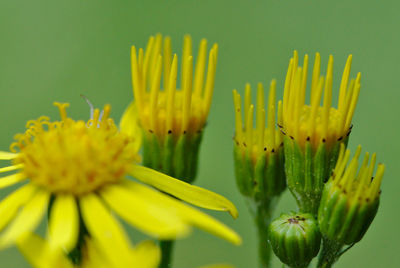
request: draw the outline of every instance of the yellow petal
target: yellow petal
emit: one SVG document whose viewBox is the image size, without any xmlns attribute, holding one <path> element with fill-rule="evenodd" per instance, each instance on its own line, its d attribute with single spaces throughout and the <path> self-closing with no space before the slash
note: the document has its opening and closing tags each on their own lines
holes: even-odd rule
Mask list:
<svg viewBox="0 0 400 268">
<path fill-rule="evenodd" d="M 167 208 L 155 200 L 136 194 L 134 185 L 131 190 L 129 190 L 122 186 L 115 185 L 111 186 L 107 186 L 100 194 L 110 207 L 114 211 L 125 220 L 147 234 L 162 239 L 174 239 L 188 233 L 188 227 L 183 220 L 176 215 L 173 210 Z"/>
<path fill-rule="evenodd" d="M 3 200 L 1 201 L 0 206 L 0 230 L 2 230 L 9 222 L 15 215 L 21 206 L 25 205 L 31 198 L 36 188 L 30 184 L 28 184 L 21 187 L 9 195 Z"/>
<path fill-rule="evenodd" d="M 18 155 L 19 154 L 8 152 L 0 151 L 0 160 L 10 160 L 16 158 Z"/>
<path fill-rule="evenodd" d="M 231 229 L 220 222 L 216 220 L 204 213 L 176 199 L 164 194 L 157 192 L 150 188 L 131 181 L 126 180 L 124 183 L 138 195 L 142 196 L 160 204 L 160 206 L 168 207 L 169 210 L 172 210 L 189 224 L 196 226 L 202 229 L 226 240 L 232 243 L 237 245 L 241 243 L 241 238 Z"/>
<path fill-rule="evenodd" d="M 47 209 L 48 204 L 50 195 L 49 193 L 43 190 L 39 189 L 34 195 L 31 199 L 31 201 L 26 204 L 21 211 L 16 217 L 14 221 L 10 223 L 9 227 L 6 229 L 0 238 L 0 247 L 5 247 L 10 245 L 16 241 L 20 236 L 32 231 L 40 222 L 43 216 Z"/>
<path fill-rule="evenodd" d="M 161 252 L 159 248 L 154 242 L 150 241 L 143 241 L 136 246 L 132 253 L 134 262 L 135 263 L 131 266 L 133 267 L 150 268 L 157 268 L 161 258 Z"/>
<path fill-rule="evenodd" d="M 63 195 L 59 194 L 56 197 L 52 205 L 51 210 L 49 222 L 49 243 L 52 248 L 61 248 L 68 252 L 73 249 L 76 244 L 78 236 L 79 226 L 79 217 L 77 205 L 74 196 L 70 195 Z"/>
<path fill-rule="evenodd" d="M 0 168 L 0 173 L 11 171 L 19 169 L 23 167 L 23 165 L 21 164 L 17 164 L 19 165 L 14 165 L 6 167 Z"/>
<path fill-rule="evenodd" d="M 120 263 L 120 261 L 129 258 L 130 244 L 121 226 L 102 202 L 95 194 L 89 194 L 80 198 L 80 206 L 83 220 L 87 228 L 89 233 L 98 244 L 102 252 L 104 252 L 109 260 L 114 263 Z"/>
<path fill-rule="evenodd" d="M 134 138 L 133 143 L 133 148 L 134 152 L 138 152 L 141 146 L 142 142 L 142 132 L 140 128 L 139 127 L 138 121 L 137 110 L 136 106 L 134 102 L 131 102 L 123 114 L 121 118 L 120 125 L 120 131 L 125 134 L 133 138 Z"/>
<path fill-rule="evenodd" d="M 50 251 L 48 245 L 45 240 L 33 233 L 28 233 L 17 240 L 17 246 L 20 251 L 31 265 L 36 268 L 51 268 L 55 267 L 60 268 L 73 268 L 73 266 L 70 262 L 65 256 L 61 250 L 54 251 Z"/>
<path fill-rule="evenodd" d="M 15 174 L 14 174 L 0 178 L 0 189 L 3 188 L 13 185 L 26 179 L 26 176 L 21 173 L 17 173 Z"/>
<path fill-rule="evenodd" d="M 130 171 L 130 175 L 143 182 L 157 188 L 162 191 L 170 194 L 182 200 L 200 207 L 214 210 L 227 211 L 236 219 L 238 215 L 238 212 L 235 206 L 226 198 L 220 195 L 197 186 L 192 185 L 156 171 L 139 165 L 134 165 Z"/>
</svg>

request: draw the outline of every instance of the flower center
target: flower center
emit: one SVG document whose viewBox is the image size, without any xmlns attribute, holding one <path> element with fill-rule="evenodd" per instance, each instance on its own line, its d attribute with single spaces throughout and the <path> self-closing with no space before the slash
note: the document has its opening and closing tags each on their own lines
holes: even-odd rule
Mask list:
<svg viewBox="0 0 400 268">
<path fill-rule="evenodd" d="M 65 109 L 69 104 L 54 103 L 59 107 L 62 121 L 50 122 L 47 117 L 42 117 L 37 120 L 32 120 L 27 123 L 27 131 L 23 134 L 16 134 L 15 141 L 11 146 L 12 151 L 20 150 L 19 156 L 14 161 L 19 164 L 23 164 L 23 173 L 34 183 L 47 189 L 52 192 L 64 192 L 79 195 L 95 191 L 106 184 L 117 182 L 123 178 L 128 168 L 133 162 L 138 160 L 138 154 L 132 147 L 133 143 L 132 139 L 119 132 L 113 120 L 108 118 L 111 106 L 105 106 L 101 121 L 99 120 L 100 112 L 97 108 L 94 112 L 94 118 L 86 122 L 81 120 L 77 121 L 67 117 Z"/>
</svg>

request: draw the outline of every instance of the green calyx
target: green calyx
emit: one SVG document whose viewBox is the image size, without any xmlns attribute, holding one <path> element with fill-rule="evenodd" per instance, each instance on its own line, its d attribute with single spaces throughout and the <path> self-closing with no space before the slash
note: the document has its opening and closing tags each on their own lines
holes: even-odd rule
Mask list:
<svg viewBox="0 0 400 268">
<path fill-rule="evenodd" d="M 351 193 L 348 193 L 343 189 L 335 185 L 333 181 L 330 181 L 325 185 L 318 214 L 318 220 L 321 233 L 328 238 L 342 244 L 346 244 L 349 245 L 360 241 L 366 232 L 373 220 L 377 212 L 379 204 L 379 197 L 374 200 L 365 199 L 360 197 L 356 199 L 350 197 Z"/>
<path fill-rule="evenodd" d="M 288 187 L 295 198 L 299 206 L 301 212 L 313 213 L 316 216 L 323 190 L 324 184 L 328 179 L 330 174 L 335 166 L 337 160 L 341 142 L 347 143 L 347 138 L 328 147 L 325 142 L 321 142 L 317 148 L 312 147 L 311 142 L 306 141 L 303 149 L 298 143 L 293 139 L 285 135 L 284 138 L 285 165 L 285 170 Z"/>
<path fill-rule="evenodd" d="M 319 252 L 321 241 L 321 235 L 317 223 L 312 214 L 306 213 L 292 213 L 288 214 L 283 214 L 269 225 L 268 230 L 269 241 L 276 256 L 284 263 L 291 267 L 307 267 L 310 262 Z"/>
<path fill-rule="evenodd" d="M 283 167 L 284 163 L 284 156 L 282 147 L 272 151 L 266 151 L 261 153 L 254 159 L 249 150 L 244 150 L 236 144 L 234 146 L 234 152 L 235 172 L 237 185 L 242 195 L 249 197 L 254 201 L 258 202 L 262 202 L 271 198 L 271 197 L 278 196 L 285 190 L 286 186 L 285 176 Z"/>
<path fill-rule="evenodd" d="M 185 133 L 176 136 L 171 133 L 169 133 L 161 140 L 153 133 L 148 132 L 144 133 L 143 142 L 143 165 L 154 169 L 171 176 L 192 184 L 196 176 L 199 152 L 203 131 L 192 134 Z"/>
</svg>

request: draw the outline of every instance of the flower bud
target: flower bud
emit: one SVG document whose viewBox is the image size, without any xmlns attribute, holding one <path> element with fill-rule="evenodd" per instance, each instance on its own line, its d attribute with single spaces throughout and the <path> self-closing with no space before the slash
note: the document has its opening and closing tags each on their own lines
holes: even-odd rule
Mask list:
<svg viewBox="0 0 400 268">
<path fill-rule="evenodd" d="M 268 230 L 269 241 L 276 256 L 284 263 L 291 267 L 307 267 L 313 258 L 319 253 L 321 238 L 317 223 L 312 214 L 306 213 L 302 213 L 298 214 L 294 213 L 289 214 L 283 214 L 271 223 Z"/>
<path fill-rule="evenodd" d="M 286 187 L 283 164 L 283 148 L 282 135 L 275 127 L 276 114 L 275 107 L 276 83 L 273 79 L 271 83 L 268 101 L 267 127 L 265 127 L 265 120 L 266 114 L 264 103 L 264 90 L 261 82 L 258 86 L 256 111 L 256 126 L 253 128 L 253 117 L 254 107 L 251 103 L 251 91 L 249 83 L 246 86 L 244 105 L 244 113 L 245 119 L 242 125 L 241 102 L 241 98 L 235 89 L 233 92 L 236 124 L 234 142 L 235 173 L 238 188 L 243 195 L 250 197 L 255 201 L 262 201 L 275 196 L 279 196 Z"/>
<path fill-rule="evenodd" d="M 367 152 L 360 168 L 357 174 L 358 165 L 358 161 L 361 151 L 361 146 L 359 146 L 353 158 L 346 168 L 349 159 L 350 151 L 345 149 L 342 144 L 337 164 L 329 180 L 325 185 L 318 214 L 318 219 L 321 233 L 330 239 L 340 243 L 349 245 L 360 241 L 372 222 L 378 210 L 380 193 L 380 186 L 383 176 L 385 166 L 379 163 L 375 177 L 372 177 L 375 166 L 376 154 L 372 155 L 369 165 L 368 166 L 369 156 Z"/>
<path fill-rule="evenodd" d="M 310 212 L 316 216 L 324 184 L 328 179 L 330 173 L 335 166 L 341 142 L 347 143 L 351 128 L 351 122 L 359 94 L 361 77 L 359 73 L 356 79 L 349 82 L 350 69 L 352 57 L 349 56 L 344 70 L 339 92 L 338 108 L 332 107 L 332 91 L 333 59 L 330 55 L 326 78 L 320 76 L 320 55 L 316 54 L 311 83 L 310 105 L 306 104 L 306 94 L 308 59 L 308 54 L 304 58 L 303 67 L 298 66 L 298 56 L 296 50 L 294 56 L 290 61 L 285 83 L 283 102 L 278 104 L 278 124 L 284 135 L 285 161 L 285 169 L 288 187 L 294 196 L 302 212 Z"/>
<path fill-rule="evenodd" d="M 177 88 L 178 66 L 178 56 L 171 53 L 171 41 L 169 37 L 164 38 L 159 34 L 154 37 L 150 37 L 146 50 L 141 49 L 137 52 L 136 48 L 132 46 L 132 81 L 135 100 L 134 104 L 137 108 L 137 119 L 129 115 L 130 107 L 125 111 L 123 118 L 124 124 L 121 124 L 121 130 L 129 129 L 137 121 L 143 133 L 143 165 L 157 170 L 187 182 L 193 182 L 197 172 L 199 150 L 203 132 L 211 106 L 218 52 L 218 45 L 214 44 L 210 50 L 207 64 L 207 42 L 204 38 L 200 44 L 196 63 L 193 59 L 192 52 L 192 39 L 187 35 L 184 39 L 181 67 L 181 84 Z"/>
</svg>

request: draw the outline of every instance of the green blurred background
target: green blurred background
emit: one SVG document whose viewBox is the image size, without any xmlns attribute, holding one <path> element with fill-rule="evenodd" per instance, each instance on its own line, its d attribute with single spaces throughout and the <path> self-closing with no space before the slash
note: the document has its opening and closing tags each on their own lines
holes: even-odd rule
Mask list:
<svg viewBox="0 0 400 268">
<path fill-rule="evenodd" d="M 130 45 L 144 47 L 149 36 L 158 32 L 172 37 L 173 49 L 180 54 L 183 34 L 192 34 L 195 49 L 203 36 L 211 43 L 217 42 L 220 48 L 213 104 L 201 151 L 201 161 L 197 184 L 225 195 L 237 205 L 241 216 L 235 221 L 224 213 L 211 213 L 238 231 L 243 238 L 243 246 L 236 247 L 196 229 L 192 236 L 177 243 L 174 261 L 176 268 L 190 268 L 209 263 L 228 262 L 240 268 L 255 267 L 257 254 L 255 230 L 244 201 L 235 187 L 232 156 L 233 112 L 231 90 L 236 87 L 243 94 L 245 82 L 268 84 L 272 78 L 276 78 L 281 97 L 286 67 L 294 49 L 298 49 L 300 54 L 309 53 L 312 59 L 315 52 L 320 51 L 325 67 L 330 52 L 335 57 L 334 87 L 337 91 L 347 54 L 353 54 L 352 78 L 359 70 L 362 74 L 362 86 L 349 148 L 362 144 L 366 150 L 378 153 L 378 160 L 387 165 L 387 171 L 383 182 L 381 204 L 378 215 L 363 240 L 342 257 L 336 267 L 398 267 L 399 253 L 399 181 L 395 174 L 400 174 L 399 156 L 399 73 L 400 69 L 399 2 L 363 0 L 345 1 L 254 0 L 240 1 L 217 0 L 121 1 L 78 0 L 60 1 L 40 0 L 0 0 L 0 150 L 7 150 L 14 134 L 24 130 L 25 121 L 45 114 L 58 119 L 57 110 L 51 105 L 54 100 L 70 102 L 69 114 L 75 118 L 88 118 L 88 107 L 79 96 L 84 93 L 97 107 L 109 102 L 113 107 L 113 116 L 118 119 L 132 98 L 130 71 Z M 14 247 L 0 252 L 0 267 L 29 267 Z M 275 213 L 296 209 L 290 194 L 286 191 Z M 2 197 L 11 190 L 2 190 Z M 273 267 L 280 267 L 275 258 Z M 138 234 L 132 231 L 133 239 Z"/>
</svg>

